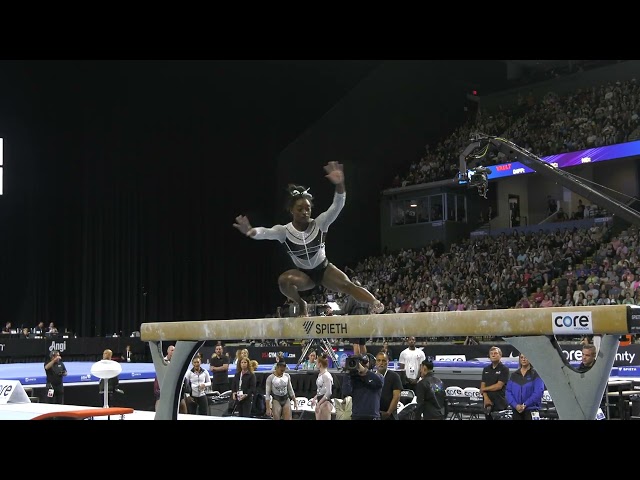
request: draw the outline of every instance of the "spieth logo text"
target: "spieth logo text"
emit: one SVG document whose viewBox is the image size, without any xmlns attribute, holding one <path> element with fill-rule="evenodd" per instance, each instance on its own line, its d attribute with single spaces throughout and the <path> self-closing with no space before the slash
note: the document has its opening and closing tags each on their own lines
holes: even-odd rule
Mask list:
<svg viewBox="0 0 640 480">
<path fill-rule="evenodd" d="M 346 323 L 330 323 L 326 324 L 320 323 L 316 323 L 312 320 L 308 320 L 303 322 L 303 326 L 304 330 L 307 335 L 311 334 L 315 330 L 315 335 L 320 335 L 324 337 L 331 335 L 343 335 L 348 333 L 348 328 Z"/>
<path fill-rule="evenodd" d="M 585 334 L 589 334 L 593 333 L 593 325 L 592 314 L 589 310 L 585 312 L 560 312 L 552 313 L 553 331 L 554 334 L 571 334 L 576 333 Z"/>
</svg>

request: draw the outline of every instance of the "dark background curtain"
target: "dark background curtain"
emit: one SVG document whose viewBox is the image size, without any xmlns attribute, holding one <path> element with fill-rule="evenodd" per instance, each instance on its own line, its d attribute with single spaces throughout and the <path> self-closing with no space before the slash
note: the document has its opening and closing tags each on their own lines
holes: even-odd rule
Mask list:
<svg viewBox="0 0 640 480">
<path fill-rule="evenodd" d="M 236 215 L 247 214 L 253 225 L 269 226 L 291 220 L 283 208 L 287 182 L 311 185 L 318 213 L 330 206 L 333 188 L 323 177 L 322 166 L 331 159 L 346 164 L 348 203 L 330 232 L 327 250 L 331 261 L 340 267 L 379 252 L 379 196 L 397 174 L 424 155 L 423 143 L 434 145 L 461 120 L 468 75 L 483 76 L 493 82 L 504 73 L 504 64 L 484 61 L 243 61 L 4 61 L 0 62 L 0 137 L 4 138 L 4 195 L 0 196 L 0 320 L 18 327 L 50 322 L 83 336 L 129 334 L 145 322 L 215 319 L 264 318 L 285 300 L 277 287 L 277 276 L 290 264 L 279 242 L 250 240 L 231 227 Z"/>
<path fill-rule="evenodd" d="M 132 333 L 144 322 L 234 318 L 261 318 L 273 312 L 282 299 L 276 284 L 283 259 L 277 242 L 258 242 L 244 237 L 232 227 L 234 217 L 244 212 L 255 225 L 269 225 L 284 199 L 276 187 L 275 158 L 280 151 L 375 66 L 375 62 L 354 62 L 340 73 L 314 71 L 311 63 L 293 66 L 286 62 L 88 61 L 14 61 L 1 65 L 0 136 L 4 138 L 4 195 L 0 197 L 0 320 L 12 322 L 14 327 L 33 326 L 42 320 L 85 336 Z"/>
</svg>

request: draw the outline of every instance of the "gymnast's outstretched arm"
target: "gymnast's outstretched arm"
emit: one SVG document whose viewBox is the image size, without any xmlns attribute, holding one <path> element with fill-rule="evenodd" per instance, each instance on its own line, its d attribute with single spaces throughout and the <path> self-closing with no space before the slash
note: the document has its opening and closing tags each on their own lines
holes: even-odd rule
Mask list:
<svg viewBox="0 0 640 480">
<path fill-rule="evenodd" d="M 236 217 L 236 223 L 233 224 L 234 227 L 247 236 L 257 240 L 276 240 L 283 242 L 286 237 L 286 228 L 282 225 L 275 225 L 271 228 L 259 227 L 252 227 L 247 217 L 242 215 Z"/>
</svg>

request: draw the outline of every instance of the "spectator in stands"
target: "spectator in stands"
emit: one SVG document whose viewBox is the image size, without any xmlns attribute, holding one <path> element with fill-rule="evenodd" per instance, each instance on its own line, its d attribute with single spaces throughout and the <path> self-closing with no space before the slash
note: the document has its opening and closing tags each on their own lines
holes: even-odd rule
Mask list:
<svg viewBox="0 0 640 480">
<path fill-rule="evenodd" d="M 572 293 L 571 292 L 567 292 L 566 295 L 565 300 L 562 306 L 574 306 L 574 302 L 572 297 Z"/>
<path fill-rule="evenodd" d="M 540 307 L 552 307 L 554 303 L 548 294 L 544 294 L 544 296 L 542 302 L 540 303 Z"/>
<path fill-rule="evenodd" d="M 259 240 L 266 239 L 277 240 L 285 244 L 295 268 L 281 274 L 278 281 L 281 292 L 300 306 L 298 316 L 308 316 L 307 302 L 302 299 L 299 292 L 310 290 L 319 284 L 331 290 L 351 295 L 358 300 L 369 303 L 375 312 L 380 313 L 384 310 L 384 305 L 367 290 L 354 284 L 345 273 L 329 262 L 325 253 L 324 238 L 329 226 L 334 222 L 344 206 L 346 195 L 343 167 L 340 163 L 333 161 L 325 165 L 326 177 L 336 186 L 333 202 L 329 209 L 315 219 L 311 218 L 312 198 L 309 189 L 300 186 L 290 185 L 288 208 L 293 220 L 287 225 L 276 225 L 272 228 L 252 227 L 247 217 L 242 215 L 238 216 L 233 226 L 246 236 Z M 305 232 L 309 235 L 300 241 L 301 232 Z"/>
<path fill-rule="evenodd" d="M 556 216 L 557 221 L 560 222 L 564 222 L 568 220 L 568 216 L 567 215 L 564 211 L 562 207 L 560 207 Z"/>
<path fill-rule="evenodd" d="M 380 414 L 381 420 L 398 420 L 398 415 L 397 408 L 402 389 L 402 381 L 399 374 L 394 371 L 388 369 L 389 356 L 382 350 L 376 354 L 376 372 L 382 376 L 384 381 L 380 399 Z"/>
<path fill-rule="evenodd" d="M 489 351 L 489 358 L 492 363 L 483 369 L 481 380 L 480 391 L 483 396 L 483 403 L 485 410 L 485 416 L 486 420 L 493 420 L 491 413 L 505 410 L 508 406 L 505 395 L 506 385 L 509 379 L 509 369 L 501 362 L 502 352 L 500 348 L 496 346 L 492 346 Z"/>
<path fill-rule="evenodd" d="M 558 208 L 557 202 L 555 198 L 554 199 L 551 195 L 547 195 L 547 215 L 549 216 L 556 212 Z"/>
<path fill-rule="evenodd" d="M 605 292 L 603 290 L 600 294 L 600 296 L 598 299 L 596 304 L 599 305 L 609 305 L 610 303 L 610 299 L 607 297 Z"/>
<path fill-rule="evenodd" d="M 578 200 L 577 210 L 575 214 L 576 218 L 579 219 L 583 219 L 585 215 L 585 207 L 581 199 Z"/>
<path fill-rule="evenodd" d="M 234 363 L 236 366 L 239 365 L 241 357 L 242 358 L 248 358 L 249 356 L 249 352 L 247 348 L 242 348 L 244 349 L 237 349 L 236 352 L 236 357 Z"/>
<path fill-rule="evenodd" d="M 305 370 L 316 370 L 318 367 L 316 357 L 317 359 L 317 353 L 313 350 L 311 350 L 308 354 L 307 360 L 304 361 L 301 365 L 302 369 Z"/>
<path fill-rule="evenodd" d="M 588 285 L 588 289 L 586 292 L 587 296 L 591 295 L 592 298 L 597 299 L 599 296 L 599 291 L 595 286 L 593 282 L 589 282 Z"/>
<path fill-rule="evenodd" d="M 634 299 L 632 298 L 631 293 L 627 291 L 624 295 L 624 298 L 620 303 L 624 305 L 626 304 L 630 305 L 634 305 L 635 303 Z"/>
<path fill-rule="evenodd" d="M 224 355 L 223 348 L 221 344 L 215 346 L 214 352 L 211 357 L 209 363 L 209 369 L 211 373 L 211 387 L 213 391 L 217 391 L 221 394 L 229 390 L 229 379 L 228 375 L 229 363 L 228 356 Z"/>
<path fill-rule="evenodd" d="M 240 417 L 251 417 L 251 410 L 254 396 L 257 392 L 256 383 L 256 376 L 253 370 L 248 357 L 242 357 L 240 361 L 232 383 L 232 398 L 235 402 L 235 409 Z"/>
<path fill-rule="evenodd" d="M 600 270 L 593 271 L 593 269 L 591 269 L 588 274 L 585 281 L 586 284 L 589 285 L 589 290 L 593 289 L 597 290 L 599 286 L 600 282 L 600 279 L 598 274 Z M 595 296 L 599 295 L 597 294 L 599 293 L 590 292 Z"/>
<path fill-rule="evenodd" d="M 580 364 L 577 368 L 577 372 L 585 372 L 591 369 L 595 365 L 596 357 L 597 353 L 595 345 L 591 343 L 587 343 L 582 345 L 582 360 Z"/>
<path fill-rule="evenodd" d="M 125 348 L 125 351 L 123 355 L 123 360 L 127 363 L 132 363 L 134 360 L 134 356 L 133 354 L 131 345 L 127 344 Z"/>
<path fill-rule="evenodd" d="M 389 346 L 388 341 L 385 340 L 380 351 L 385 353 L 388 361 L 392 361 L 394 359 L 393 355 L 392 350 Z"/>
<path fill-rule="evenodd" d="M 44 322 L 42 321 L 40 321 L 34 328 L 32 333 L 39 336 L 44 335 L 45 331 Z"/>
<path fill-rule="evenodd" d="M 538 287 L 533 295 L 533 300 L 535 304 L 534 306 L 540 306 L 541 302 L 543 301 L 545 296 L 543 291 L 541 287 Z"/>
<path fill-rule="evenodd" d="M 9 334 L 10 334 L 13 329 L 12 324 L 12 322 L 8 321 L 5 325 L 3 329 L 2 328 L 2 333 Z"/>
<path fill-rule="evenodd" d="M 432 361 L 428 360 L 423 360 L 420 366 L 420 379 L 417 384 L 416 389 L 417 405 L 415 420 L 444 420 L 445 416 L 445 401 L 446 397 L 445 390 L 443 383 L 433 372 L 434 366 Z"/>
<path fill-rule="evenodd" d="M 59 350 L 53 350 L 50 354 L 49 360 L 44 362 L 44 367 L 46 375 L 46 383 L 48 402 L 54 404 L 64 404 L 64 388 L 63 379 L 68 373 L 63 361 Z"/>
<path fill-rule="evenodd" d="M 194 414 L 208 416 L 208 402 L 206 393 L 206 389 L 211 386 L 211 381 L 209 372 L 201 367 L 201 358 L 196 355 L 192 360 L 193 367 L 187 371 L 184 377 L 188 390 L 185 396 L 188 410 L 190 414 Z"/>
<path fill-rule="evenodd" d="M 348 372 L 343 379 L 342 390 L 343 396 L 352 396 L 352 420 L 380 420 L 380 401 L 383 384 L 383 376 L 369 369 L 370 363 L 370 355 L 366 353 L 357 363 L 357 368 Z"/>
<path fill-rule="evenodd" d="M 586 299 L 586 291 L 584 290 L 584 286 L 581 282 L 577 285 L 577 289 L 573 292 L 573 296 L 574 304 L 577 305 L 583 305 Z"/>
<path fill-rule="evenodd" d="M 57 328 L 54 323 L 55 322 L 50 322 L 49 326 L 45 332 L 51 335 L 56 335 L 59 333 Z"/>
<path fill-rule="evenodd" d="M 287 366 L 285 361 L 278 361 L 275 371 L 268 376 L 265 385 L 266 416 L 273 416 L 273 420 L 292 420 L 292 415 L 291 400 L 295 403 L 296 399 L 292 384 L 290 375 L 285 372 Z"/>
<path fill-rule="evenodd" d="M 332 405 L 331 400 L 333 392 L 333 378 L 330 372 L 328 372 L 328 359 L 326 354 L 321 354 L 317 362 L 319 371 L 316 381 L 316 385 L 317 389 L 315 397 L 311 399 L 311 406 L 315 408 L 315 420 L 331 420 Z"/>
<path fill-rule="evenodd" d="M 507 383 L 505 393 L 507 401 L 512 410 L 512 420 L 532 420 L 532 412 L 538 412 L 541 407 L 544 390 L 544 383 L 525 355 L 519 354 L 519 368 L 512 373 Z"/>
<path fill-rule="evenodd" d="M 424 351 L 416 348 L 416 340 L 415 336 L 410 336 L 408 339 L 408 347 L 401 352 L 399 359 L 399 366 L 401 370 L 404 370 L 405 379 L 405 383 L 404 387 L 415 392 L 415 388 L 418 381 L 420 365 L 426 358 Z"/>
<path fill-rule="evenodd" d="M 173 345 L 169 345 L 167 348 L 167 353 L 163 360 L 165 363 L 166 364 L 170 363 L 173 353 L 175 350 L 175 346 Z"/>
</svg>

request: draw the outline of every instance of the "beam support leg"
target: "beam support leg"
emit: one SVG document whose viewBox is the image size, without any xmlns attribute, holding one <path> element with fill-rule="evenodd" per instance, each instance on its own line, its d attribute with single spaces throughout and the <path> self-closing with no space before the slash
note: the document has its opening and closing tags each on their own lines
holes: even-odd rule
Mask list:
<svg viewBox="0 0 640 480">
<path fill-rule="evenodd" d="M 199 349 L 204 345 L 205 341 L 178 341 L 177 340 L 170 364 L 165 364 L 159 342 L 150 341 L 149 344 L 160 387 L 160 398 L 155 417 L 156 420 L 177 420 L 183 381 L 185 373 L 190 366 L 193 358 Z"/>
<path fill-rule="evenodd" d="M 594 420 L 606 389 L 611 370 L 615 359 L 619 343 L 618 335 L 603 335 L 595 364 L 589 371 L 580 373 L 571 366 L 560 349 L 554 337 L 542 336 L 509 337 L 503 339 L 511 344 L 528 358 L 543 380 L 557 410 L 559 419 L 564 420 Z"/>
</svg>

